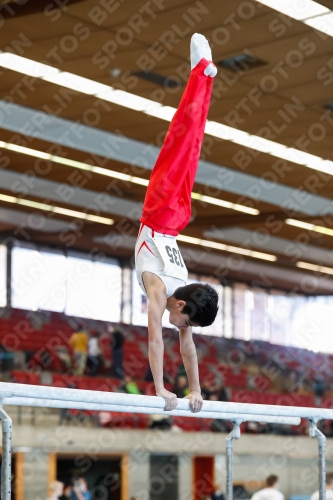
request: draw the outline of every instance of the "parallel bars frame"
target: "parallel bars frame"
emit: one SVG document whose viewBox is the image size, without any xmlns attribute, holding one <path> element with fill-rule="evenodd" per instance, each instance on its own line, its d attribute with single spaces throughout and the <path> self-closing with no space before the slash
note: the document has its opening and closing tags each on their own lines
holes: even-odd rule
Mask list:
<svg viewBox="0 0 333 500">
<path fill-rule="evenodd" d="M 2 467 L 1 500 L 10 500 L 11 494 L 11 454 L 12 420 L 3 409 L 3 405 L 17 406 L 83 409 L 89 410 L 119 412 L 153 414 L 164 414 L 172 416 L 181 416 L 197 418 L 209 418 L 230 420 L 233 424 L 233 429 L 226 439 L 226 500 L 233 500 L 233 439 L 240 439 L 240 423 L 250 421 L 294 425 L 298 425 L 301 417 L 310 420 L 310 436 L 318 439 L 318 446 L 319 464 L 318 468 L 319 482 L 319 500 L 326 500 L 325 481 L 325 460 L 326 437 L 317 427 L 317 422 L 322 419 L 333 420 L 333 410 L 317 408 L 291 407 L 283 406 L 204 401 L 201 413 L 191 413 L 188 399 L 178 399 L 178 408 L 170 412 L 164 412 L 165 401 L 161 397 L 104 392 L 9 383 L 0 383 L 0 419 L 2 423 Z"/>
</svg>

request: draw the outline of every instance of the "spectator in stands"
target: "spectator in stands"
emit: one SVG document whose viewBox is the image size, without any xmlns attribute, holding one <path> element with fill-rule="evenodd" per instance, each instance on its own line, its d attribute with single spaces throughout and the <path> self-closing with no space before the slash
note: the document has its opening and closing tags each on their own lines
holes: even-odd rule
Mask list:
<svg viewBox="0 0 333 500">
<path fill-rule="evenodd" d="M 172 427 L 172 420 L 170 416 L 161 414 L 151 414 L 149 420 L 148 427 L 149 429 L 170 430 Z"/>
<path fill-rule="evenodd" d="M 66 485 L 64 488 L 63 496 L 62 499 L 65 500 L 69 499 L 71 498 L 71 494 L 72 488 L 70 485 Z"/>
<path fill-rule="evenodd" d="M 100 334 L 98 331 L 92 331 L 88 344 L 88 355 L 87 366 L 89 370 L 89 375 L 94 376 L 96 375 L 99 369 L 103 364 L 102 352 L 99 344 Z"/>
<path fill-rule="evenodd" d="M 231 430 L 232 426 L 229 421 L 221 419 L 215 419 L 211 422 L 210 429 L 213 432 L 228 432 Z M 209 397 L 210 402 L 211 401 L 219 401 L 219 395 L 220 397 L 219 391 L 214 391 L 216 392 L 211 393 Z"/>
<path fill-rule="evenodd" d="M 88 343 L 88 338 L 87 334 L 81 324 L 77 332 L 74 332 L 71 336 L 69 340 L 69 344 L 73 351 L 75 360 L 75 368 L 74 375 L 83 375 L 85 370 L 87 361 Z"/>
<path fill-rule="evenodd" d="M 113 373 L 116 378 L 124 379 L 123 362 L 123 348 L 125 340 L 123 333 L 117 328 L 112 330 L 111 345 L 112 356 L 113 364 Z"/>
<path fill-rule="evenodd" d="M 63 364 L 66 369 L 66 371 L 69 371 L 72 367 L 72 360 L 67 347 L 65 346 L 60 345 L 55 347 L 56 354 L 60 360 Z"/>
<path fill-rule="evenodd" d="M 91 494 L 89 490 L 88 489 L 88 485 L 86 480 L 82 477 L 81 477 L 74 481 L 74 486 L 72 487 L 70 499 L 73 500 L 91 500 Z"/>
<path fill-rule="evenodd" d="M 210 381 L 206 379 L 203 379 L 201 383 L 201 393 L 202 397 L 204 400 L 208 400 L 210 397 L 210 396 L 214 391 L 213 392 L 213 387 Z"/>
<path fill-rule="evenodd" d="M 221 382 L 217 390 L 218 394 L 218 400 L 222 402 L 228 402 L 229 400 L 227 392 L 223 382 Z"/>
<path fill-rule="evenodd" d="M 124 382 L 119 386 L 119 390 L 122 391 L 123 391 L 129 394 L 141 394 L 141 392 L 138 387 L 137 383 L 129 376 L 125 376 Z"/>
<path fill-rule="evenodd" d="M 177 398 L 183 398 L 188 395 L 190 391 L 189 392 L 188 381 L 186 375 L 178 375 L 176 378 L 174 387 L 173 387 L 172 391 L 175 395 L 176 393 Z"/>
<path fill-rule="evenodd" d="M 176 378 L 179 376 L 183 376 L 187 377 L 186 368 L 185 370 L 185 366 L 183 363 L 179 365 L 177 369 Z"/>
<path fill-rule="evenodd" d="M 57 500 L 63 495 L 64 489 L 64 485 L 62 482 L 58 481 L 54 481 L 49 484 L 50 497 L 49 495 L 48 500 Z"/>
<path fill-rule="evenodd" d="M 277 476 L 273 474 L 269 476 L 268 476 L 266 480 L 266 488 L 262 489 L 257 492 L 252 496 L 252 500 L 284 500 L 284 495 L 279 491 L 278 490 L 278 476 Z"/>
<path fill-rule="evenodd" d="M 313 387 L 314 393 L 314 399 L 316 406 L 320 406 L 322 404 L 322 400 L 325 396 L 327 388 L 327 384 L 324 378 L 320 376 L 315 376 L 314 379 L 314 383 Z"/>
<path fill-rule="evenodd" d="M 333 500 L 333 472 L 327 472 L 326 475 L 326 500 Z M 310 500 L 319 500 L 319 491 L 315 491 L 317 492 L 313 493 Z"/>
<path fill-rule="evenodd" d="M 214 484 L 213 489 L 213 491 L 210 496 L 210 500 L 224 500 L 224 495 L 223 495 L 221 486 L 217 484 Z"/>
</svg>

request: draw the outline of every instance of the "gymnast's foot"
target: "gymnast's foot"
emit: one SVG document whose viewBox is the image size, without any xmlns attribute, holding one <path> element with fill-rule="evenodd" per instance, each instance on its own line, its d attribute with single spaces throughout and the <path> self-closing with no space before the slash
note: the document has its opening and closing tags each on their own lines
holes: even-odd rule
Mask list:
<svg viewBox="0 0 333 500">
<path fill-rule="evenodd" d="M 208 42 L 206 38 L 201 34 L 195 33 L 191 39 L 191 69 L 195 68 L 201 59 L 204 58 L 208 61 L 212 61 L 212 53 Z M 205 76 L 215 77 L 217 73 L 217 69 L 215 65 L 211 62 L 205 69 L 204 72 Z"/>
</svg>

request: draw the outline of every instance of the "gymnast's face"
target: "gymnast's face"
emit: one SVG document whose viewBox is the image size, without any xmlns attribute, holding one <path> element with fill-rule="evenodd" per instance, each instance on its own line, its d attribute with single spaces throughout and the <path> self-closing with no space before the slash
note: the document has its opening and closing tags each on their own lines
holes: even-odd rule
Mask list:
<svg viewBox="0 0 333 500">
<path fill-rule="evenodd" d="M 187 328 L 191 326 L 199 326 L 191 321 L 190 320 L 188 314 L 184 314 L 181 312 L 186 303 L 184 302 L 186 301 L 178 300 L 172 305 L 169 310 L 170 314 L 169 315 L 169 322 L 173 325 L 177 327 L 179 329 L 183 328 L 183 329 Z"/>
</svg>

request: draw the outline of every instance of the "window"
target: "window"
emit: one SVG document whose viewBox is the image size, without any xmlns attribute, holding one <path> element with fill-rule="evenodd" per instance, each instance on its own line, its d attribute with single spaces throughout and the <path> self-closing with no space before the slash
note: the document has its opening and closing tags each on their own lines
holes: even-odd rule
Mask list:
<svg viewBox="0 0 333 500">
<path fill-rule="evenodd" d="M 288 339 L 290 332 L 290 325 L 291 309 L 292 305 L 291 298 L 287 296 L 281 292 L 276 291 L 272 291 L 269 297 L 269 301 L 270 305 L 269 309 L 271 314 L 271 327 L 270 342 L 274 344 L 283 345 L 288 345 Z"/>
<path fill-rule="evenodd" d="M 89 257 L 82 254 L 73 253 L 67 258 L 62 251 L 43 249 L 39 250 L 32 245 L 14 246 L 12 253 L 12 307 L 35 311 L 39 309 L 60 312 L 64 312 L 69 315 L 116 322 L 120 320 L 122 286 L 121 279 L 121 269 L 116 260 L 110 258 L 103 261 L 94 261 Z"/>
<path fill-rule="evenodd" d="M 36 310 L 41 309 L 59 312 L 63 312 L 65 308 L 66 298 L 66 289 L 65 282 L 67 270 L 66 258 L 61 251 L 45 250 L 38 251 L 36 247 L 28 246 L 14 246 L 12 253 L 12 307 L 30 310 Z"/>
<path fill-rule="evenodd" d="M 116 322 L 121 320 L 121 297 L 122 293 L 121 276 L 121 269 L 116 260 L 108 259 L 103 262 L 99 261 L 94 261 L 80 254 L 71 253 L 67 259 L 67 300 L 65 312 L 69 315 Z"/>
<path fill-rule="evenodd" d="M 132 314 L 132 274 L 132 269 L 128 267 L 124 267 L 122 273 L 122 322 L 126 324 L 131 324 Z"/>
<path fill-rule="evenodd" d="M 234 333 L 234 338 L 244 340 L 250 340 L 250 317 L 249 313 L 251 304 L 251 291 L 249 296 L 249 291 L 247 285 L 238 283 L 233 286 L 233 311 Z"/>
<path fill-rule="evenodd" d="M 268 294 L 264 290 L 253 288 L 247 292 L 252 295 L 251 296 L 249 307 L 250 309 L 250 338 L 254 340 L 269 341 L 270 339 L 270 326 L 269 303 L 269 298 Z"/>
<path fill-rule="evenodd" d="M 223 313 L 224 329 L 223 327 L 224 337 L 229 338 L 233 338 L 233 288 L 229 286 L 224 286 L 224 307 L 222 313 Z"/>
</svg>

